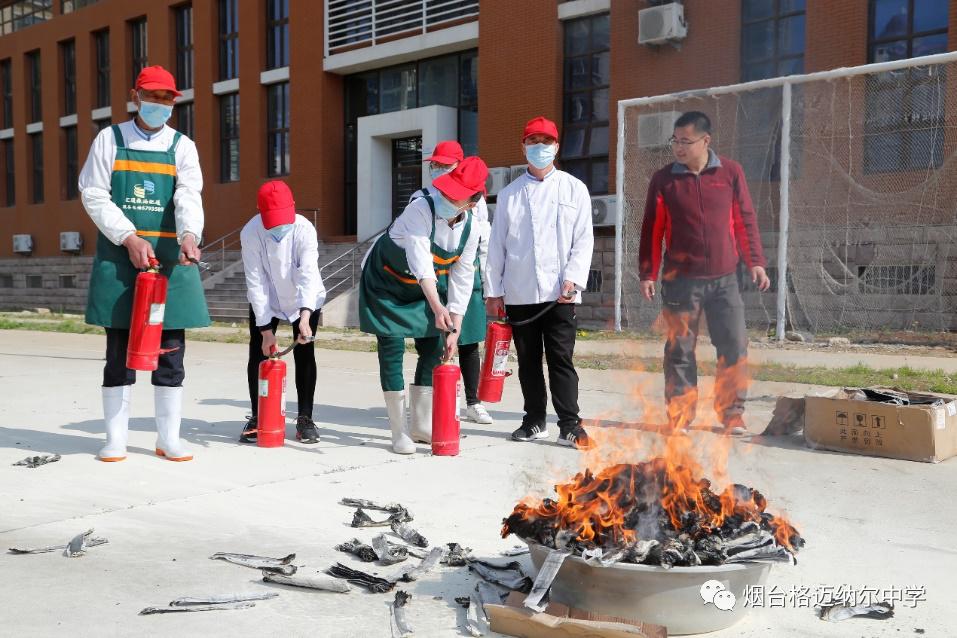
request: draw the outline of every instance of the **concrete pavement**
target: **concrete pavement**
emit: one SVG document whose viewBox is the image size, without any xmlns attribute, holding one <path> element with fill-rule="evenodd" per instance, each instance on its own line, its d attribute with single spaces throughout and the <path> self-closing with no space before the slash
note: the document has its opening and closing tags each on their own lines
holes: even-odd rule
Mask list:
<svg viewBox="0 0 957 638">
<path fill-rule="evenodd" d="M 110 542 L 75 560 L 55 553 L 29 556 L 0 555 L 0 635 L 139 636 L 185 635 L 389 636 L 388 595 L 320 593 L 263 585 L 255 571 L 207 559 L 217 550 L 279 556 L 296 551 L 301 574 L 316 573 L 336 561 L 364 568 L 332 546 L 355 536 L 369 541 L 374 531 L 349 528 L 352 511 L 336 503 L 345 496 L 402 501 L 415 515 L 414 525 L 434 544 L 460 542 L 482 556 L 494 556 L 517 541 L 497 535 L 503 520 L 517 500 L 530 493 L 547 493 L 556 480 L 566 480 L 583 466 L 583 454 L 554 445 L 555 427 L 548 442 L 517 445 L 504 437 L 520 423 L 521 401 L 517 380 L 509 380 L 503 402 L 493 408 L 494 426 L 463 424 L 463 452 L 455 458 L 391 454 L 374 353 L 321 350 L 316 416 L 323 437 L 320 445 L 306 446 L 289 441 L 283 449 L 262 449 L 235 443 L 247 407 L 244 344 L 188 343 L 184 433 L 197 457 L 192 463 L 170 463 L 153 456 L 152 391 L 143 372 L 134 390 L 129 459 L 107 465 L 92 458 L 103 442 L 99 390 L 104 340 L 98 336 L 0 330 L 0 548 L 62 543 L 90 526 Z M 798 440 L 756 437 L 735 442 L 728 453 L 728 479 L 754 486 L 768 497 L 771 511 L 785 511 L 809 543 L 794 567 L 774 566 L 768 584 L 782 588 L 851 585 L 858 589 L 924 586 L 927 598 L 912 609 L 899 605 L 894 619 L 824 624 L 806 607 L 754 608 L 742 623 L 712 636 L 902 636 L 921 628 L 930 636 L 954 635 L 953 575 L 957 570 L 953 533 L 957 520 L 957 460 L 934 465 L 807 450 Z M 582 416 L 611 421 L 658 421 L 661 390 L 659 375 L 582 370 Z M 465 569 L 442 567 L 407 588 L 414 596 L 408 613 L 418 636 L 462 636 L 454 597 L 466 594 L 475 583 Z M 181 596 L 268 590 L 281 595 L 247 610 L 140 617 L 137 611 Z M 757 383 L 746 419 L 754 432 L 763 428 L 778 393 L 803 394 L 808 386 Z M 656 433 L 625 430 L 629 461 L 641 461 L 661 446 Z M 30 453 L 62 453 L 62 461 L 35 469 L 10 466 Z M 692 434 L 703 459 L 722 451 L 720 440 L 710 432 Z M 289 410 L 295 413 L 292 364 L 289 360 Z M 364 566 L 387 576 L 398 568 Z"/>
</svg>

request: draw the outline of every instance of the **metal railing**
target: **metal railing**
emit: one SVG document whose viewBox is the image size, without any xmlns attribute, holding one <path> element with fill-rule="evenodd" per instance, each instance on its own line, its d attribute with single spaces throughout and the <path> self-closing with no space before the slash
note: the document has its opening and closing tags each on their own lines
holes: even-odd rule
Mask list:
<svg viewBox="0 0 957 638">
<path fill-rule="evenodd" d="M 422 34 L 433 28 L 453 22 L 476 18 L 479 14 L 479 0 L 324 0 L 325 12 L 325 56 L 356 48 L 375 45 L 384 39 Z"/>
<path fill-rule="evenodd" d="M 332 292 L 340 288 L 347 291 L 354 286 L 358 280 L 357 274 L 361 272 L 361 263 L 365 252 L 380 235 L 387 230 L 388 225 L 368 239 L 358 244 L 320 267 L 320 275 L 324 283 L 340 279 L 331 285 L 326 286 L 327 300 L 332 297 Z"/>
<path fill-rule="evenodd" d="M 227 265 L 226 253 L 241 249 L 240 235 L 243 225 L 218 238 L 202 245 L 203 260 L 211 265 L 211 269 L 203 273 L 203 279 L 225 269 Z M 296 213 L 304 216 L 312 221 L 314 227 L 318 228 L 317 223 L 320 209 L 316 208 L 296 209 Z"/>
</svg>

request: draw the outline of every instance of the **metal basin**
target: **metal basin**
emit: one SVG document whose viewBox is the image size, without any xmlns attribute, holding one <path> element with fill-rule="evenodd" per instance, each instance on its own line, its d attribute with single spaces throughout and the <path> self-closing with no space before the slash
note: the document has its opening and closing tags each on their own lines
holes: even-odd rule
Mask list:
<svg viewBox="0 0 957 638">
<path fill-rule="evenodd" d="M 592 612 L 617 616 L 667 626 L 669 636 L 705 633 L 727 628 L 746 616 L 745 589 L 749 586 L 763 585 L 771 568 L 769 563 L 737 563 L 719 566 L 681 567 L 666 569 L 662 567 L 622 563 L 607 567 L 593 567 L 577 556 L 568 556 L 551 587 L 551 600 Z M 701 587 L 707 580 L 718 580 L 737 600 L 732 610 L 724 611 L 711 604 L 705 604 L 700 593 Z M 529 541 L 530 555 L 536 570 L 540 569 L 549 549 Z"/>
</svg>

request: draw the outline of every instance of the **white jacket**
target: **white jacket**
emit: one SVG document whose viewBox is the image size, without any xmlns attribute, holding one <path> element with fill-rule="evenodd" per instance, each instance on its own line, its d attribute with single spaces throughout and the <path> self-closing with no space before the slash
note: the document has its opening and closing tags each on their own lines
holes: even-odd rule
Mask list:
<svg viewBox="0 0 957 638">
<path fill-rule="evenodd" d="M 485 283 L 485 297 L 504 297 L 506 305 L 535 304 L 554 301 L 559 297 L 563 281 L 568 280 L 574 283 L 578 292 L 575 303 L 581 303 L 580 291 L 585 290 L 593 252 L 593 233 L 590 195 L 584 183 L 568 173 L 554 169 L 540 181 L 527 172 L 499 192 L 489 243 Z"/>
<path fill-rule="evenodd" d="M 108 127 L 98 133 L 91 146 L 87 159 L 79 176 L 78 183 L 82 204 L 99 230 L 114 244 L 119 245 L 136 230 L 133 224 L 113 202 L 111 196 L 111 180 L 116 152 L 116 145 L 112 128 Z M 204 225 L 204 215 L 201 196 L 203 181 L 195 143 L 183 134 L 175 150 L 176 172 L 176 186 L 173 198 L 177 239 L 181 242 L 184 232 L 192 233 L 198 241 L 202 236 Z M 127 148 L 137 150 L 166 151 L 171 145 L 176 131 L 168 126 L 147 137 L 131 120 L 118 125 Z"/>
<path fill-rule="evenodd" d="M 300 308 L 307 308 L 317 313 L 324 303 L 326 292 L 319 272 L 318 259 L 318 243 L 316 230 L 304 216 L 296 215 L 293 230 L 279 242 L 275 241 L 264 227 L 258 214 L 245 225 L 240 234 L 248 300 L 252 307 L 257 327 L 269 324 L 274 317 L 294 323 L 299 318 Z"/>
</svg>

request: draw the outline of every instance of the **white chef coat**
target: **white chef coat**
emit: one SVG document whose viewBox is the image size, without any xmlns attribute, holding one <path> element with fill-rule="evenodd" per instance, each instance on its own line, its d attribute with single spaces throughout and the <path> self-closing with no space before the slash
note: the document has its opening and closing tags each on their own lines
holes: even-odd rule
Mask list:
<svg viewBox="0 0 957 638">
<path fill-rule="evenodd" d="M 107 127 L 98 133 L 91 146 L 87 159 L 79 176 L 78 183 L 82 204 L 99 230 L 114 244 L 119 245 L 136 230 L 134 225 L 111 200 L 111 179 L 116 152 L 116 144 L 112 127 Z M 204 224 L 204 215 L 201 195 L 203 180 L 195 143 L 183 134 L 175 150 L 176 170 L 176 184 L 173 200 L 177 239 L 181 244 L 184 233 L 192 233 L 198 242 L 202 235 Z M 176 131 L 168 125 L 151 134 L 137 127 L 132 120 L 118 124 L 126 147 L 135 150 L 166 151 L 172 144 Z"/>
<path fill-rule="evenodd" d="M 420 281 L 424 279 L 436 279 L 431 249 L 430 236 L 434 217 L 426 199 L 413 199 L 390 227 L 389 236 L 397 245 L 405 250 L 410 272 Z M 461 256 L 449 269 L 447 306 L 448 312 L 460 315 L 465 315 L 474 285 L 474 266 L 480 235 L 473 220 L 472 227 Z M 464 219 L 450 228 L 446 220 L 435 217 L 435 245 L 450 252 L 458 248 L 466 223 Z"/>
<path fill-rule="evenodd" d="M 485 285 L 486 297 L 504 297 L 506 304 L 534 304 L 554 301 L 560 296 L 563 280 L 574 282 L 577 291 L 575 303 L 581 303 L 581 291 L 585 289 L 593 251 L 592 213 L 590 196 L 583 182 L 566 172 L 554 169 L 541 181 L 527 172 L 498 192 L 495 216 L 491 228 Z"/>
<path fill-rule="evenodd" d="M 243 228 L 240 235 L 247 290 L 247 298 L 252 307 L 257 326 L 264 326 L 270 323 L 274 317 L 292 322 L 298 320 L 301 308 L 307 308 L 317 313 L 324 303 L 326 292 L 319 270 L 317 233 L 312 224 L 302 215 L 296 215 L 293 228 L 280 242 L 276 242 L 262 224 L 261 216 L 257 214 Z"/>
</svg>

